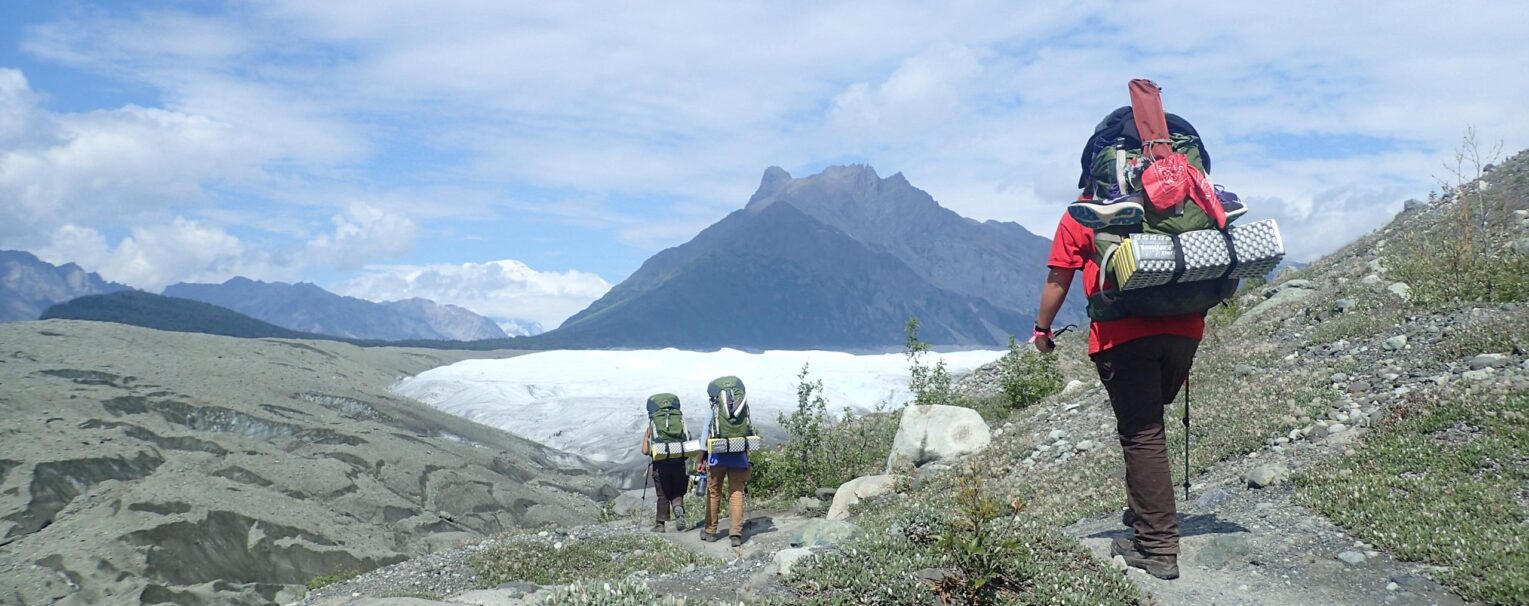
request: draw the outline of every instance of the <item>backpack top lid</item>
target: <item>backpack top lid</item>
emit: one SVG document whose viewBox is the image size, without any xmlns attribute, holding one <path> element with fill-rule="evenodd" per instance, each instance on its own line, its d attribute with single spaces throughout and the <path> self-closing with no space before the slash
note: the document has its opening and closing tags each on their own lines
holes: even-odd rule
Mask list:
<svg viewBox="0 0 1529 606">
<path fill-rule="evenodd" d="M 680 410 L 681 407 L 679 398 L 675 395 L 670 393 L 661 393 L 650 396 L 647 401 L 647 414 L 651 417 L 658 411 L 662 409 L 667 409 Z"/>
<path fill-rule="evenodd" d="M 732 395 L 739 396 L 746 394 L 746 390 L 743 382 L 737 376 L 724 376 L 713 380 L 708 386 L 708 397 L 715 402 L 723 390 L 732 391 Z"/>
<path fill-rule="evenodd" d="M 1134 112 L 1130 106 L 1124 106 L 1112 112 L 1099 123 L 1084 147 L 1080 162 L 1082 169 L 1078 187 L 1083 188 L 1088 187 L 1091 180 L 1091 167 L 1094 157 L 1100 150 L 1115 144 L 1118 139 L 1124 139 L 1123 148 L 1132 150 L 1140 149 L 1142 145 L 1134 117 Z M 1170 133 L 1194 136 L 1206 171 L 1208 174 L 1211 167 L 1211 158 L 1193 125 L 1181 117 L 1167 112 L 1166 118 Z"/>
</svg>

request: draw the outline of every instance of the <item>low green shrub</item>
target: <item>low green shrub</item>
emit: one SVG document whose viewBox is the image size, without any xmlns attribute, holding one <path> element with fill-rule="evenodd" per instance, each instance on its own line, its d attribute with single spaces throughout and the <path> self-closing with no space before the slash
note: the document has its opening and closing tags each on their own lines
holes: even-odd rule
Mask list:
<svg viewBox="0 0 1529 606">
<path fill-rule="evenodd" d="M 1319 511 L 1355 535 L 1407 561 L 1423 561 L 1446 567 L 1436 577 L 1471 600 L 1494 604 L 1522 604 L 1529 595 L 1529 467 L 1529 393 L 1491 394 L 1479 389 L 1471 392 L 1432 393 L 1416 396 L 1364 442 L 1356 456 L 1325 460 L 1296 479 L 1298 501 Z"/>
<path fill-rule="evenodd" d="M 577 539 L 566 538 L 559 542 L 539 537 L 523 535 L 509 537 L 473 556 L 469 562 L 478 572 L 480 585 L 491 588 L 506 582 L 520 581 L 546 585 L 565 584 L 587 579 L 618 579 L 640 570 L 656 573 L 675 572 L 688 565 L 705 563 L 704 558 L 659 538 L 645 535 L 620 535 L 608 537 Z"/>
<path fill-rule="evenodd" d="M 1032 348 L 1022 345 L 1011 335 L 1008 346 L 1009 352 L 1001 361 L 1001 390 L 1009 408 L 1014 409 L 1024 408 L 1060 391 L 1064 385 L 1064 378 L 1060 370 L 1056 354 L 1042 354 Z"/>
<path fill-rule="evenodd" d="M 557 588 L 546 598 L 539 603 L 545 606 L 677 606 L 685 602 L 669 597 L 659 598 L 642 582 L 630 579 L 624 579 L 616 582 L 586 582 Z"/>
</svg>

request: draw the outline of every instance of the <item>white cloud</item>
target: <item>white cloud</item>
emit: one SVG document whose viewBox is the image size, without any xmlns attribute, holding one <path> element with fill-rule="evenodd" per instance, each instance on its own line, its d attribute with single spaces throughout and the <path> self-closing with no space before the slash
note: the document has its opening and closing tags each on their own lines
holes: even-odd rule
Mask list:
<svg viewBox="0 0 1529 606">
<path fill-rule="evenodd" d="M 372 300 L 381 301 L 420 297 L 446 304 L 453 304 L 500 321 L 528 320 L 553 328 L 607 292 L 612 285 L 596 275 L 576 271 L 544 272 L 535 270 L 518 261 L 502 260 L 484 263 L 421 265 L 375 265 L 364 268 L 358 276 L 331 286 L 335 292 Z"/>
<path fill-rule="evenodd" d="M 49 244 L 38 251 L 38 257 L 53 263 L 75 262 L 87 270 L 100 273 L 104 278 L 153 292 L 177 281 L 220 282 L 237 275 L 260 279 L 287 279 L 293 272 L 262 251 L 249 248 L 236 237 L 220 229 L 178 217 L 166 225 L 136 228 L 114 246 L 108 245 L 106 238 L 96 230 L 71 224 L 60 227 L 52 234 Z"/>
<path fill-rule="evenodd" d="M 309 241 L 308 250 L 310 257 L 314 260 L 330 264 L 342 270 L 354 270 L 375 259 L 401 256 L 410 251 L 414 246 L 417 229 L 412 219 L 361 203 L 352 203 L 344 214 L 333 216 L 334 231 L 322 234 Z"/>
</svg>

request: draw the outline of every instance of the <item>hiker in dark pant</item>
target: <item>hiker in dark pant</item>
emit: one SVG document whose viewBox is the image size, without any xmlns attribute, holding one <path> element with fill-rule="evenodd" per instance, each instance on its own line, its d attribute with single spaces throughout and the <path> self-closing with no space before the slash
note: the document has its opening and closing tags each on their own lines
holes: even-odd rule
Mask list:
<svg viewBox="0 0 1529 606">
<path fill-rule="evenodd" d="M 672 515 L 674 518 L 676 531 L 684 531 L 685 527 L 683 500 L 688 488 L 687 457 L 652 462 L 648 471 L 655 489 L 657 501 L 656 520 L 652 532 L 663 532 Z M 642 454 L 649 455 L 650 441 L 650 434 L 645 434 L 642 445 Z"/>
<path fill-rule="evenodd" d="M 648 397 L 647 406 L 649 422 L 641 443 L 641 453 L 653 457 L 648 472 L 657 494 L 656 520 L 652 532 L 663 532 L 673 513 L 677 531 L 683 531 L 685 524 L 683 498 L 688 489 L 688 478 L 686 466 L 688 457 L 683 454 L 676 455 L 669 452 L 673 447 L 679 446 L 689 439 L 689 433 L 685 427 L 678 397 L 672 394 L 662 393 Z"/>
<path fill-rule="evenodd" d="M 1203 313 L 1176 316 L 1130 317 L 1090 323 L 1089 352 L 1111 400 L 1126 467 L 1127 498 L 1135 539 L 1117 539 L 1111 550 L 1131 564 L 1161 578 L 1178 577 L 1179 529 L 1164 428 L 1164 406 L 1172 402 L 1185 382 L 1204 329 Z M 1037 316 L 1034 343 L 1042 353 L 1053 350 L 1051 325 L 1070 288 L 1076 270 L 1082 269 L 1086 295 L 1097 295 L 1099 280 L 1094 233 L 1066 214 L 1058 225 L 1048 264 L 1050 270 Z"/>
</svg>

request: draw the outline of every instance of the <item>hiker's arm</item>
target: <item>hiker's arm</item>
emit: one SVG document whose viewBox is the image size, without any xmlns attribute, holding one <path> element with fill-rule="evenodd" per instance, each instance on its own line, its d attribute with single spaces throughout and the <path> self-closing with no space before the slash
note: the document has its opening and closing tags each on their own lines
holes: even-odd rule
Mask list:
<svg viewBox="0 0 1529 606">
<path fill-rule="evenodd" d="M 1036 318 L 1037 327 L 1050 328 L 1068 293 L 1076 270 L 1063 268 L 1051 268 L 1042 290 L 1040 306 Z M 1053 344 L 1044 339 L 1035 339 L 1035 345 L 1038 350 L 1044 353 L 1052 350 Z"/>
<path fill-rule="evenodd" d="M 644 435 L 640 447 L 641 454 L 646 455 L 650 455 L 650 447 L 649 443 L 650 439 L 651 427 L 644 431 Z"/>
</svg>

